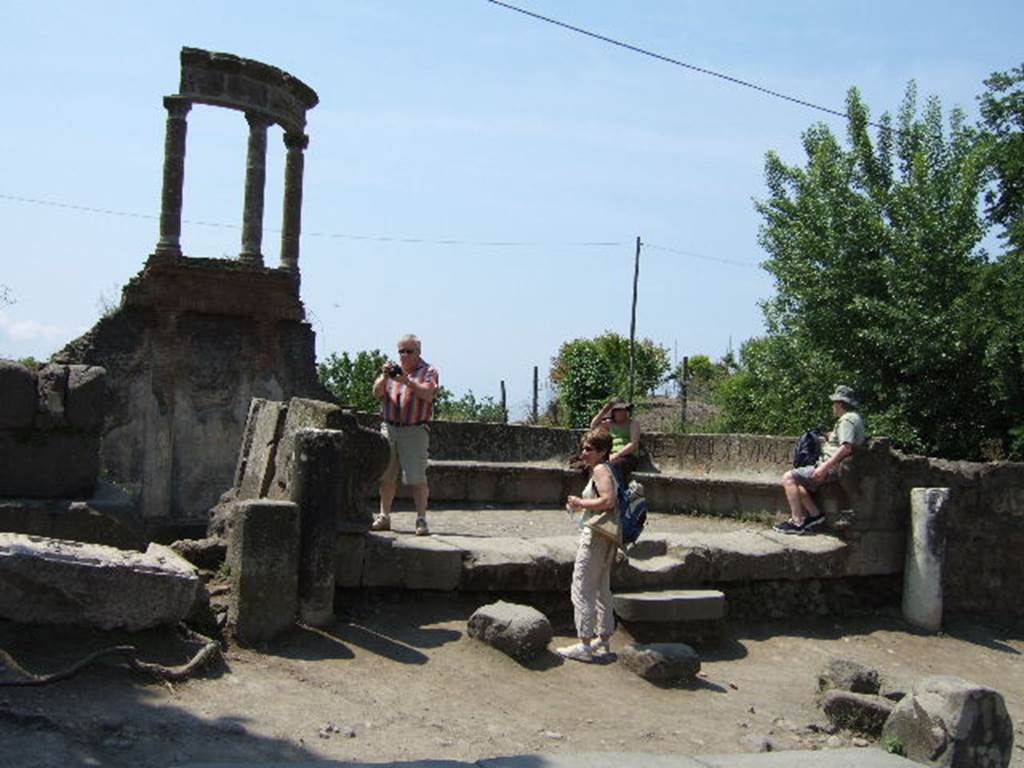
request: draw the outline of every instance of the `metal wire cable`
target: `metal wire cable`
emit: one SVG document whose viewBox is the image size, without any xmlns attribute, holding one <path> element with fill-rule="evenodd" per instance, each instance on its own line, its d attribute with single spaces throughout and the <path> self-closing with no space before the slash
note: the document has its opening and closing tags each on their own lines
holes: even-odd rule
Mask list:
<svg viewBox="0 0 1024 768">
<path fill-rule="evenodd" d="M 751 89 L 766 95 L 846 119 L 849 119 L 846 112 L 814 103 L 804 99 L 786 94 L 746 80 L 693 64 L 668 56 L 555 19 L 499 0 L 486 0 L 487 2 L 544 22 L 654 59 Z M 881 128 L 884 126 L 876 122 L 867 121 L 868 125 Z"/>
<path fill-rule="evenodd" d="M 739 267 L 755 269 L 761 269 L 760 265 L 719 257 L 715 257 L 695 252 L 644 242 L 642 247 L 651 249 L 699 259 Z"/>
</svg>

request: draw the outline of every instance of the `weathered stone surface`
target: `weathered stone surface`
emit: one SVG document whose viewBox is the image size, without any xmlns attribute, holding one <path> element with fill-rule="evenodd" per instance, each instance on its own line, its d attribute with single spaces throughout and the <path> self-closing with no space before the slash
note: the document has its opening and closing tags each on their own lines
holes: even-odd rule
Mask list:
<svg viewBox="0 0 1024 768">
<path fill-rule="evenodd" d="M 725 612 L 725 595 L 717 590 L 662 590 L 647 592 L 616 593 L 613 598 L 615 612 L 621 619 L 629 621 L 646 621 L 670 623 L 724 618 Z"/>
<path fill-rule="evenodd" d="M 904 570 L 904 587 L 902 603 L 903 616 L 909 622 L 923 629 L 934 632 L 941 629 L 943 609 L 943 563 L 945 556 L 945 538 L 944 519 L 947 513 L 952 492 L 947 488 L 913 488 L 910 493 L 911 511 L 911 534 L 907 543 Z"/>
<path fill-rule="evenodd" d="M 883 725 L 895 706 L 894 702 L 881 696 L 840 690 L 831 690 L 826 692 L 822 701 L 822 708 L 831 723 L 838 727 L 847 729 L 873 737 L 877 737 L 881 734 Z"/>
<path fill-rule="evenodd" d="M 337 430 L 303 429 L 297 432 L 292 443 L 294 456 L 290 476 L 291 500 L 298 506 L 300 518 L 300 553 L 298 575 L 300 614 L 303 621 L 314 626 L 322 626 L 332 621 L 335 583 L 336 512 L 344 501 L 344 488 L 341 481 L 342 455 L 345 433 Z"/>
<path fill-rule="evenodd" d="M 365 552 L 361 559 L 361 584 L 368 587 L 395 587 L 449 591 L 458 589 L 462 571 L 463 552 L 440 537 L 412 537 L 380 533 L 372 533 L 361 537 L 364 543 Z M 349 538 L 344 534 L 340 534 L 339 538 Z"/>
<path fill-rule="evenodd" d="M 695 679 L 701 667 L 699 655 L 690 646 L 680 643 L 627 644 L 618 654 L 619 662 L 631 671 L 647 680 L 660 683 L 679 682 L 689 682 Z"/>
<path fill-rule="evenodd" d="M 472 614 L 468 622 L 467 629 L 469 635 L 490 645 L 515 658 L 522 659 L 532 658 L 545 651 L 553 636 L 552 626 L 546 616 L 534 608 L 527 606 L 499 601 L 480 608 Z"/>
<path fill-rule="evenodd" d="M 195 569 L 167 547 L 152 543 L 144 554 L 104 546 L 0 532 L 0 616 L 23 623 L 73 624 L 94 626 L 106 629 L 120 628 L 135 630 L 179 621 L 187 615 L 194 601 L 199 582 Z"/>
<path fill-rule="evenodd" d="M 74 501 L 63 499 L 0 499 L 0 531 L 106 545 L 122 549 L 145 549 L 147 540 L 143 524 L 136 511 L 134 501 L 116 486 L 99 480 L 93 496 L 86 501 Z"/>
<path fill-rule="evenodd" d="M 232 586 L 232 599 L 227 618 L 240 642 L 251 643 L 266 640 L 285 630 L 294 623 L 298 607 L 298 579 L 300 542 L 298 509 L 291 502 L 260 500 L 246 500 L 238 503 L 233 514 L 234 518 L 228 530 L 227 558 Z"/>
<path fill-rule="evenodd" d="M 369 536 L 361 534 L 339 534 L 337 538 L 337 544 L 335 556 L 335 583 L 337 588 L 355 588 L 361 586 L 364 566 L 364 560 L 367 549 L 367 540 Z"/>
<path fill-rule="evenodd" d="M 42 429 L 27 428 L 15 430 L 1 430 L 0 436 L 0 497 L 27 498 L 87 499 L 93 495 L 98 478 L 100 441 L 98 433 L 66 429 Z"/>
<path fill-rule="evenodd" d="M 22 364 L 9 360 L 0 360 L 0 429 L 29 427 L 33 422 L 36 413 L 37 385 L 33 372 Z"/>
<path fill-rule="evenodd" d="M 905 755 L 912 760 L 935 766 L 949 766 L 953 768 L 1006 768 L 1010 762 L 1013 745 L 1013 725 L 1008 715 L 1002 695 L 992 689 L 953 676 L 933 676 L 919 681 L 908 695 L 896 705 L 883 728 L 883 739 L 901 745 Z"/>
<path fill-rule="evenodd" d="M 171 549 L 198 568 L 211 571 L 215 570 L 226 560 L 227 542 L 224 538 L 210 537 L 200 539 L 186 539 L 175 541 L 169 545 Z"/>
<path fill-rule="evenodd" d="M 877 670 L 850 659 L 840 658 L 835 658 L 829 660 L 819 674 L 817 688 L 820 695 L 831 690 L 838 690 L 856 693 L 875 695 L 879 693 L 880 685 L 880 676 Z"/>
<path fill-rule="evenodd" d="M 251 403 L 239 456 L 235 485 L 238 497 L 251 499 L 264 497 L 268 495 L 275 472 L 275 465 L 278 443 L 288 409 L 285 403 L 271 401 L 260 398 L 254 398 Z"/>
<path fill-rule="evenodd" d="M 65 418 L 70 427 L 86 430 L 97 430 L 102 426 L 107 406 L 106 370 L 100 366 L 68 365 L 67 390 L 65 404 Z"/>
<path fill-rule="evenodd" d="M 36 374 L 37 386 L 37 410 L 35 422 L 35 426 L 40 429 L 50 429 L 65 425 L 65 412 L 68 371 L 66 365 L 48 364 L 39 368 Z"/>
</svg>

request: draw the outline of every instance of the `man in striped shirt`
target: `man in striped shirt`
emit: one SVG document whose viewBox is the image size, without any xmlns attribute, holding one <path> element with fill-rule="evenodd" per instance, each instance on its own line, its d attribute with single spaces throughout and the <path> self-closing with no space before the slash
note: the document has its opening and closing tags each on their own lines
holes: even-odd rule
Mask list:
<svg viewBox="0 0 1024 768">
<path fill-rule="evenodd" d="M 429 428 L 427 423 L 431 418 L 434 398 L 439 382 L 439 372 L 421 358 L 421 342 L 416 336 L 410 334 L 402 337 L 398 342 L 399 364 L 388 361 L 383 367 L 373 386 L 373 396 L 383 402 L 381 432 L 388 440 L 391 452 L 389 464 L 380 481 L 380 512 L 373 522 L 371 530 L 380 531 L 390 530 L 390 512 L 400 473 L 404 476 L 404 483 L 411 486 L 416 512 L 415 534 L 429 535 L 426 516 L 429 491 L 426 475 L 429 441 Z"/>
</svg>

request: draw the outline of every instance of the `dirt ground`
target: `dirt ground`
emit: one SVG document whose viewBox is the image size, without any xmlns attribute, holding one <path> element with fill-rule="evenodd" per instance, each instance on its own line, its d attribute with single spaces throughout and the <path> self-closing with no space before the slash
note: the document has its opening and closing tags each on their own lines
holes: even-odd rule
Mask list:
<svg viewBox="0 0 1024 768">
<path fill-rule="evenodd" d="M 441 596 L 404 599 L 363 596 L 345 608 L 327 630 L 297 629 L 257 650 L 231 647 L 222 662 L 202 676 L 177 685 L 161 684 L 117 665 L 96 665 L 63 682 L 40 688 L 0 687 L 0 766 L 163 766 L 196 761 L 327 759 L 373 761 L 443 758 L 470 760 L 525 752 L 634 751 L 690 754 L 846 746 L 856 742 L 849 733 L 830 734 L 814 702 L 815 675 L 830 657 L 843 656 L 877 667 L 893 685 L 902 686 L 930 673 L 959 675 L 1001 690 L 1017 729 L 1013 767 L 1024 767 L 1024 664 L 1024 636 L 976 623 L 956 622 L 945 635 L 915 635 L 894 616 L 867 616 L 841 622 L 735 625 L 731 642 L 703 655 L 702 675 L 693 687 L 659 688 L 635 676 L 618 664 L 586 665 L 549 656 L 525 666 L 465 635 L 470 606 Z M 95 648 L 124 641 L 135 643 L 146 660 L 181 664 L 188 654 L 168 629 L 125 636 L 0 623 L 0 645 L 25 668 L 40 673 L 62 668 Z M 630 641 L 622 631 L 613 638 L 613 650 Z M 0 664 L 0 680 L 13 677 Z"/>
</svg>

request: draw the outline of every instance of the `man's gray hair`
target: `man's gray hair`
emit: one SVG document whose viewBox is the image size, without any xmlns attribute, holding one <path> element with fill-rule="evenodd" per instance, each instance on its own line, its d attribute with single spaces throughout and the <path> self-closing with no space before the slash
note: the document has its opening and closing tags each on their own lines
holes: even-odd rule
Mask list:
<svg viewBox="0 0 1024 768">
<path fill-rule="evenodd" d="M 398 341 L 399 347 L 404 342 L 411 342 L 415 345 L 417 352 L 421 351 L 421 341 L 416 335 L 412 334 L 404 334 Z"/>
</svg>

